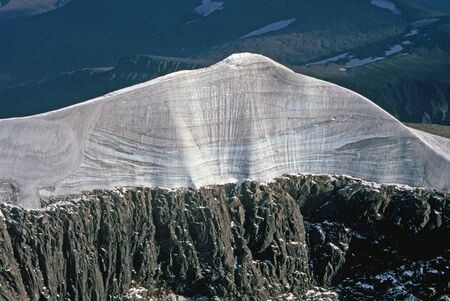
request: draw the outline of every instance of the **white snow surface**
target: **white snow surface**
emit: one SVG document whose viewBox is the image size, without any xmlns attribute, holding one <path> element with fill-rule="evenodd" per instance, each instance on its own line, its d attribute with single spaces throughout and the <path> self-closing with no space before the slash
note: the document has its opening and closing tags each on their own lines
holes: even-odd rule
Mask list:
<svg viewBox="0 0 450 301">
<path fill-rule="evenodd" d="M 410 24 L 415 28 L 420 28 L 426 26 L 427 26 L 438 21 L 440 19 L 438 18 L 425 18 L 427 19 L 422 19 L 414 22 Z"/>
<path fill-rule="evenodd" d="M 345 53 L 344 53 L 331 57 L 318 61 L 306 64 L 305 66 L 324 65 L 325 65 L 332 62 L 336 62 L 342 59 L 349 57 L 354 57 L 347 52 Z"/>
<path fill-rule="evenodd" d="M 247 38 L 262 35 L 270 32 L 277 31 L 283 29 L 287 27 L 291 24 L 296 21 L 296 18 L 291 18 L 291 19 L 279 21 L 265 26 L 249 33 L 242 37 L 243 38 Z"/>
<path fill-rule="evenodd" d="M 410 30 L 406 35 L 405 33 L 405 37 L 408 37 L 416 35 L 420 32 L 419 31 L 418 29 L 414 29 Z"/>
<path fill-rule="evenodd" d="M 401 11 L 399 10 L 394 2 L 389 0 L 371 0 L 371 4 L 381 8 L 386 9 L 397 15 L 401 14 Z"/>
<path fill-rule="evenodd" d="M 394 183 L 450 190 L 450 140 L 408 128 L 369 100 L 349 90 L 330 83 L 299 74 L 261 55 L 244 53 L 233 55 L 213 66 L 198 70 L 177 72 L 60 110 L 33 116 L 0 120 L 0 191 L 0 196 L 18 195 L 19 205 L 29 208 L 37 208 L 39 195 L 65 195 L 95 189 L 107 189 L 120 186 L 197 187 L 228 182 L 230 178 L 268 181 L 285 173 L 345 174 L 379 183 Z"/>
<path fill-rule="evenodd" d="M 203 0 L 201 5 L 197 6 L 194 10 L 195 14 L 196 12 L 197 14 L 205 17 L 217 10 L 223 9 L 223 6 L 224 2 L 209 0 Z"/>
<path fill-rule="evenodd" d="M 397 53 L 401 52 L 404 48 L 402 45 L 398 44 L 397 44 L 395 45 L 394 45 L 389 49 L 385 51 L 385 56 L 390 56 Z"/>
<path fill-rule="evenodd" d="M 354 58 L 347 62 L 345 66 L 347 68 L 351 68 L 358 67 L 364 65 L 381 60 L 385 58 L 386 57 L 369 57 L 367 58 L 360 59 L 358 58 Z"/>
</svg>

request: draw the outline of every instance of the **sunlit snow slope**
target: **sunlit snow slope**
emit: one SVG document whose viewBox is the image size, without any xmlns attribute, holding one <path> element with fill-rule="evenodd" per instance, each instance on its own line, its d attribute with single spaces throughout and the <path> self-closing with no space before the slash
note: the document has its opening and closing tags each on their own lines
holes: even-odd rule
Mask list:
<svg viewBox="0 0 450 301">
<path fill-rule="evenodd" d="M 200 186 L 234 181 L 245 178 L 267 180 L 285 173 L 301 173 L 305 172 L 349 175 L 381 183 L 396 183 L 450 190 L 450 140 L 407 128 L 387 113 L 362 96 L 341 87 L 296 73 L 263 56 L 251 54 L 236 54 L 209 68 L 175 73 L 64 109 L 31 117 L 0 120 L 0 197 L 14 200 L 25 207 L 38 207 L 38 196 L 58 195 L 122 185 L 150 185 L 167 187 Z"/>
</svg>

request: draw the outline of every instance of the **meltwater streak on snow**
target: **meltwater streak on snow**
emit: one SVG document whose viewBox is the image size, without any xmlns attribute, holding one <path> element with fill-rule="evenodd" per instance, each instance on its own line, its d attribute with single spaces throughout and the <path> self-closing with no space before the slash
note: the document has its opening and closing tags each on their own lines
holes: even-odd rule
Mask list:
<svg viewBox="0 0 450 301">
<path fill-rule="evenodd" d="M 401 11 L 397 8 L 395 3 L 393 1 L 387 0 L 371 0 L 371 4 L 381 8 L 386 9 L 397 15 L 401 14 Z"/>
<path fill-rule="evenodd" d="M 385 51 L 385 56 L 390 56 L 397 53 L 401 52 L 404 48 L 404 47 L 399 44 L 397 44 L 393 46 L 389 49 Z"/>
<path fill-rule="evenodd" d="M 197 6 L 194 10 L 195 14 L 196 12 L 197 14 L 205 17 L 217 10 L 223 9 L 223 6 L 224 2 L 215 1 L 209 0 L 203 0 L 201 5 Z"/>
<path fill-rule="evenodd" d="M 267 33 L 275 31 L 280 30 L 287 27 L 291 24 L 296 21 L 296 18 L 291 18 L 291 19 L 279 21 L 279 22 L 272 23 L 261 28 L 251 32 L 242 37 L 242 38 L 246 38 L 256 36 L 262 35 Z"/>
<path fill-rule="evenodd" d="M 197 187 L 246 178 L 261 181 L 268 181 L 285 173 L 345 174 L 379 183 L 396 183 L 450 190 L 450 140 L 407 128 L 383 110 L 365 98 L 347 89 L 316 79 L 295 73 L 287 68 L 263 56 L 251 54 L 236 54 L 209 68 L 175 73 L 60 110 L 34 116 L 0 120 L 0 196 L 7 200 L 8 194 L 19 199 L 19 204 L 26 207 L 38 207 L 38 197 L 79 193 L 86 190 L 128 186 Z"/>
</svg>

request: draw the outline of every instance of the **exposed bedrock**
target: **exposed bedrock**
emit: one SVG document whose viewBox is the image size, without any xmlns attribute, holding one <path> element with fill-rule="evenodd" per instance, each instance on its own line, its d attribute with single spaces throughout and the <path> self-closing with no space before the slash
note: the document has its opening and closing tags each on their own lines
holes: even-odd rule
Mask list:
<svg viewBox="0 0 450 301">
<path fill-rule="evenodd" d="M 238 186 L 231 184 L 194 190 L 184 189 L 172 190 L 136 187 L 94 191 L 77 196 L 54 199 L 41 210 L 28 210 L 5 204 L 0 207 L 4 217 L 0 218 L 0 300 L 132 300 L 142 296 L 163 298 L 171 293 L 187 297 L 221 298 L 225 300 L 268 300 L 337 298 L 336 294 L 323 292 L 318 286 L 334 291 L 344 300 L 390 299 L 404 300 L 413 296 L 427 300 L 437 299 L 448 293 L 449 253 L 450 246 L 449 195 L 429 190 L 379 186 L 351 178 L 307 175 L 280 177 L 269 183 L 245 182 Z"/>
</svg>

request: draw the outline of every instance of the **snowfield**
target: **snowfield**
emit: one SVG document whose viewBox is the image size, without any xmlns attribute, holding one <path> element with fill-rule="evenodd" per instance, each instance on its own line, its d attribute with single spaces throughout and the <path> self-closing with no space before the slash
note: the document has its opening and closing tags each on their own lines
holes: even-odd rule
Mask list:
<svg viewBox="0 0 450 301">
<path fill-rule="evenodd" d="M 261 28 L 251 32 L 243 36 L 242 38 L 247 38 L 262 35 L 270 32 L 277 31 L 283 29 L 287 27 L 296 21 L 296 18 L 291 18 L 291 19 L 279 21 L 274 23 L 272 23 Z"/>
<path fill-rule="evenodd" d="M 352 68 L 361 66 L 374 62 L 384 59 L 386 57 L 370 57 L 361 59 L 357 58 L 354 58 L 349 61 L 345 64 L 345 68 Z"/>
<path fill-rule="evenodd" d="M 404 47 L 402 46 L 403 45 L 398 44 L 394 45 L 389 49 L 385 51 L 385 56 L 390 56 L 392 55 L 400 52 L 403 51 Z"/>
<path fill-rule="evenodd" d="M 350 57 L 354 57 L 347 52 L 329 58 L 314 62 L 306 64 L 305 66 L 324 65 L 329 64 L 327 63 L 337 62 L 340 60 Z"/>
<path fill-rule="evenodd" d="M 120 90 L 86 102 L 52 112 L 29 117 L 0 120 L 0 197 L 4 200 L 13 199 L 18 204 L 30 208 L 39 206 L 38 197 L 70 194 L 88 190 L 121 186 L 197 187 L 243 179 L 266 181 L 286 173 L 345 174 L 379 183 L 394 183 L 450 190 L 450 140 L 410 129 L 364 97 L 333 84 L 299 74 L 261 55 L 244 53 L 232 55 L 220 63 L 204 69 L 177 72 L 148 82 Z"/>
<path fill-rule="evenodd" d="M 224 2 L 215 1 L 209 0 L 203 0 L 201 5 L 197 6 L 194 10 L 194 12 L 203 17 L 207 16 L 214 12 L 214 11 L 223 9 L 223 6 Z"/>
<path fill-rule="evenodd" d="M 416 35 L 420 32 L 419 31 L 418 29 L 414 29 L 410 30 L 406 35 L 405 33 L 405 37 L 408 37 Z"/>
<path fill-rule="evenodd" d="M 427 26 L 436 22 L 439 21 L 439 18 L 426 18 L 428 19 L 423 19 L 416 21 L 410 24 L 415 28 L 419 28 Z"/>
<path fill-rule="evenodd" d="M 381 8 L 386 9 L 397 15 L 401 14 L 401 11 L 399 10 L 394 2 L 389 0 L 371 0 L 371 4 Z"/>
</svg>

